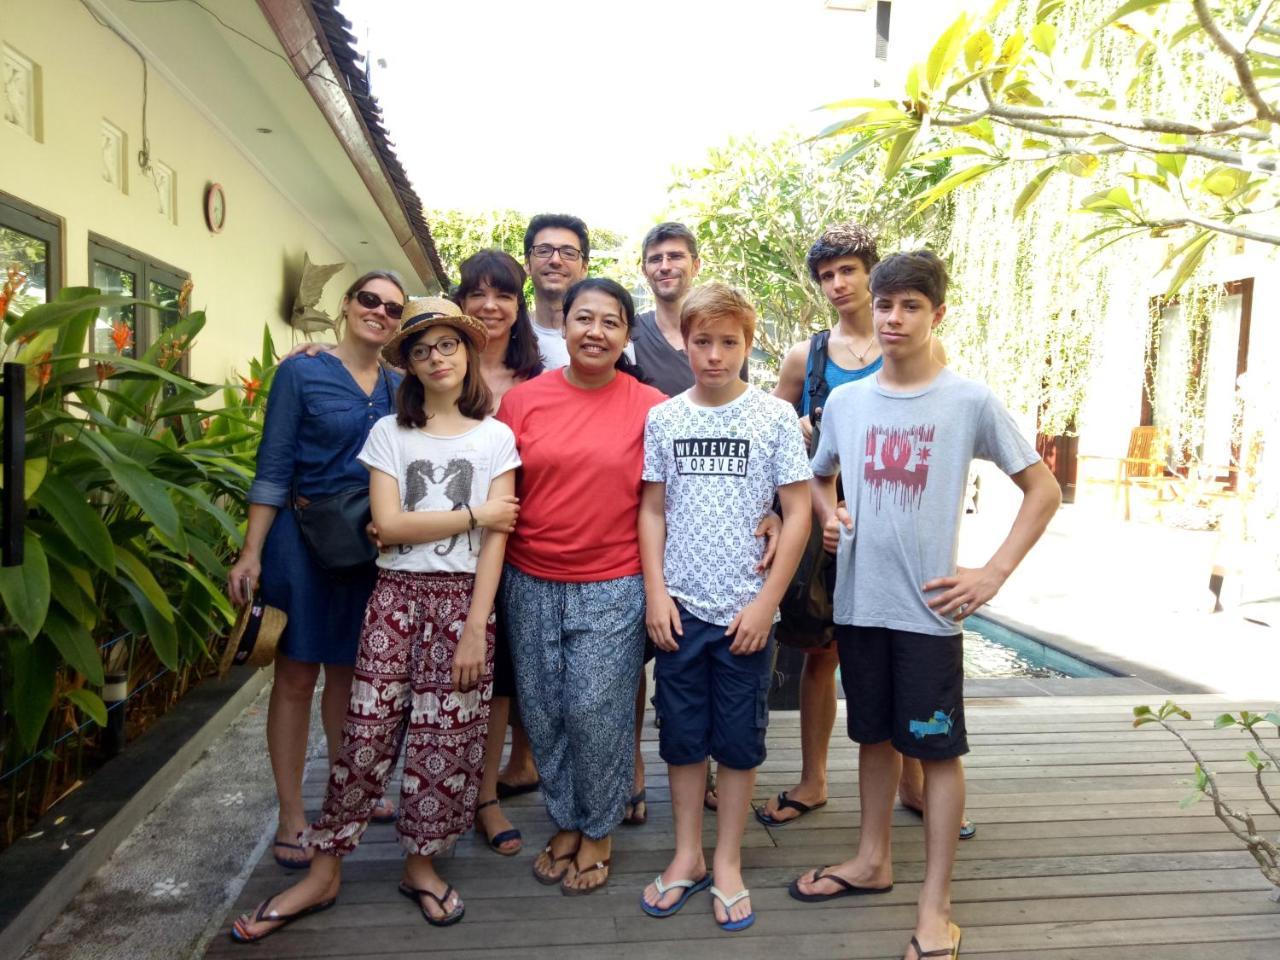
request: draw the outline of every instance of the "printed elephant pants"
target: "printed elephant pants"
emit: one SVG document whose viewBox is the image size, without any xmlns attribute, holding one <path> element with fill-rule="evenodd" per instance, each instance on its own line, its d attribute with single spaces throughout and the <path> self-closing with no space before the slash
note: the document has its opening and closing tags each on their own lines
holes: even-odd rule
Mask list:
<svg viewBox="0 0 1280 960">
<path fill-rule="evenodd" d="M 556 582 L 529 576 L 507 563 L 502 582 L 502 600 L 516 673 L 521 715 L 533 749 L 549 816 L 561 830 L 579 830 L 594 840 L 609 835 L 620 822 L 633 779 L 635 703 L 644 649 L 644 587 L 640 574 L 601 582 Z"/>
<path fill-rule="evenodd" d="M 446 849 L 473 823 L 483 763 L 492 688 L 494 620 L 491 614 L 486 632 L 485 670 L 477 688 L 461 693 L 452 690 L 451 673 L 454 654 L 469 610 L 474 578 L 464 574 L 437 574 L 381 570 L 366 609 L 340 752 L 330 774 L 322 816 L 302 834 L 302 844 L 341 857 L 355 849 L 396 762 L 402 739 L 406 754 L 397 828 L 403 848 L 411 854 L 433 855 Z"/>
</svg>

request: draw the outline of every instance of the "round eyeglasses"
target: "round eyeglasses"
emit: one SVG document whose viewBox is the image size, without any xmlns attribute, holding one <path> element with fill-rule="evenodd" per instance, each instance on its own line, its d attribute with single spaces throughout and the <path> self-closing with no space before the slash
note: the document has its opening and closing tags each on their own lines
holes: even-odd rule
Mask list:
<svg viewBox="0 0 1280 960">
<path fill-rule="evenodd" d="M 441 356 L 450 356 L 455 354 L 461 342 L 459 338 L 448 337 L 438 340 L 434 344 L 422 343 L 415 344 L 409 352 L 409 356 L 412 361 L 421 362 L 429 359 L 433 350 L 438 351 Z"/>
</svg>

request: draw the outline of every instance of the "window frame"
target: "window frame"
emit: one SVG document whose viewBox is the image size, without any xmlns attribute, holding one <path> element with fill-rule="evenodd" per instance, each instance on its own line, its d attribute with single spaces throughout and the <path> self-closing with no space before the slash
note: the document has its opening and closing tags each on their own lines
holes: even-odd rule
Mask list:
<svg viewBox="0 0 1280 960">
<path fill-rule="evenodd" d="M 132 274 L 135 279 L 135 296 L 144 300 L 148 299 L 151 281 L 179 290 L 190 277 L 189 273 L 141 252 L 91 231 L 88 236 L 88 265 L 90 280 L 96 262 Z M 135 315 L 135 355 L 140 358 L 161 334 L 159 312 L 151 308 L 139 308 Z M 189 354 L 182 358 L 178 371 L 186 374 L 189 366 Z M 188 311 L 184 308 L 180 310 L 180 316 L 185 317 Z"/>
<path fill-rule="evenodd" d="M 58 215 L 28 203 L 13 195 L 0 190 L 0 225 L 38 239 L 48 244 L 49 252 L 47 271 L 46 302 L 52 302 L 63 287 L 64 267 L 64 247 L 63 243 L 64 219 Z"/>
</svg>

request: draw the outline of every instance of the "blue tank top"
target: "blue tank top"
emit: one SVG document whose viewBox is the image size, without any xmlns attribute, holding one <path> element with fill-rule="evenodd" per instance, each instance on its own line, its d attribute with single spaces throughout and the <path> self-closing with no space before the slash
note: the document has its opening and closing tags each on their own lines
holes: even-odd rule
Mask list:
<svg viewBox="0 0 1280 960">
<path fill-rule="evenodd" d="M 856 370 L 849 370 L 838 365 L 828 355 L 824 375 L 829 391 L 844 384 L 862 379 L 878 371 L 882 365 L 882 356 L 866 366 Z M 802 415 L 808 416 L 811 412 L 809 408 L 810 399 L 807 388 L 802 395 Z M 806 361 L 805 383 L 807 384 L 812 371 L 812 350 Z"/>
</svg>

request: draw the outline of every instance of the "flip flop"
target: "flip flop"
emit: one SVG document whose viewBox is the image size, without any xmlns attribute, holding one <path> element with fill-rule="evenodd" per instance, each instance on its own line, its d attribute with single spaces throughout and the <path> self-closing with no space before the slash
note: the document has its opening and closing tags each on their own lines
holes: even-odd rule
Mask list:
<svg viewBox="0 0 1280 960">
<path fill-rule="evenodd" d="M 533 792 L 539 789 L 541 785 L 540 778 L 530 783 L 516 784 L 512 784 L 499 780 L 496 786 L 496 791 L 498 799 L 506 799 L 524 794 Z"/>
<path fill-rule="evenodd" d="M 958 960 L 960 953 L 960 944 L 962 936 L 962 929 L 952 922 L 949 926 L 949 933 L 952 939 L 952 945 L 947 948 L 941 948 L 929 951 L 923 951 L 917 938 L 913 935 L 910 941 L 910 945 L 916 952 L 917 960 L 932 957 L 947 957 L 953 960 Z"/>
<path fill-rule="evenodd" d="M 665 918 L 673 915 L 681 909 L 692 895 L 710 886 L 712 882 L 712 875 L 708 872 L 698 881 L 683 879 L 674 881 L 670 884 L 665 884 L 660 874 L 654 882 L 660 898 L 673 889 L 683 888 L 683 892 L 677 902 L 666 908 L 661 908 L 650 904 L 644 899 L 643 892 L 640 899 L 642 909 L 647 915 L 657 918 Z"/>
<path fill-rule="evenodd" d="M 792 881 L 787 890 L 791 897 L 802 902 L 821 902 L 848 896 L 864 895 L 886 893 L 893 889 L 893 884 L 876 888 L 858 886 L 837 875 L 825 873 L 832 868 L 828 866 L 815 871 L 812 884 L 825 879 L 837 883 L 842 889 L 830 894 L 806 893 L 800 889 L 799 884 L 804 875 Z"/>
<path fill-rule="evenodd" d="M 725 908 L 727 918 L 729 909 L 736 903 L 750 895 L 749 890 L 745 888 L 729 898 L 716 887 L 712 886 L 710 890 L 711 895 L 718 900 Z M 753 911 L 745 917 L 735 921 L 727 919 L 723 922 L 716 920 L 721 929 L 730 932 L 738 932 L 751 926 L 755 920 L 755 915 Z"/>
<path fill-rule="evenodd" d="M 778 795 L 778 809 L 793 809 L 797 811 L 797 816 L 784 820 L 777 820 L 763 808 L 754 810 L 757 820 L 767 827 L 778 827 L 794 822 L 814 810 L 826 805 L 827 801 L 809 805 L 789 798 L 785 790 Z"/>
<path fill-rule="evenodd" d="M 292 843 L 276 839 L 273 843 L 273 857 L 278 864 L 286 869 L 293 870 L 302 870 L 309 869 L 311 862 L 310 858 L 299 860 L 291 860 L 283 858 L 278 854 L 274 852 L 274 848 L 278 847 L 305 852 L 307 848 L 300 844 Z"/>
<path fill-rule="evenodd" d="M 397 814 L 394 806 L 387 804 L 390 808 L 391 812 L 382 814 L 371 813 L 370 818 L 370 822 L 377 824 L 390 824 L 395 822 L 397 818 Z M 382 798 L 375 803 L 373 810 L 377 811 L 385 802 Z"/>
<path fill-rule="evenodd" d="M 503 844 L 514 840 L 523 840 L 520 830 L 514 828 L 502 831 L 492 837 L 488 836 L 477 817 L 475 821 L 475 829 L 485 840 L 488 846 L 495 852 L 503 856 L 515 856 L 521 851 L 522 845 L 510 850 L 501 849 Z M 477 805 L 476 813 L 489 806 L 498 804 L 500 800 L 496 798 Z"/>
<path fill-rule="evenodd" d="M 533 875 L 539 883 L 549 886 L 560 884 L 569 870 L 569 863 L 562 871 L 543 873 L 537 869 L 537 859 L 535 858 L 532 868 Z M 571 863 L 576 856 L 578 847 L 560 856 L 555 856 L 552 851 L 553 838 L 545 846 L 543 852 L 550 857 L 553 870 L 556 864 L 566 860 Z"/>
<path fill-rule="evenodd" d="M 442 895 L 438 896 L 425 889 L 414 888 L 402 880 L 398 886 L 399 892 L 416 903 L 423 917 L 430 925 L 438 927 L 446 927 L 455 924 L 461 920 L 465 913 L 465 904 L 460 901 L 455 909 L 439 919 L 431 916 L 421 898 L 424 896 L 429 897 L 436 902 L 442 912 L 446 911 L 445 904 L 454 889 L 451 885 L 447 885 Z"/>
<path fill-rule="evenodd" d="M 967 840 L 971 839 L 976 835 L 977 827 L 972 821 L 967 818 L 962 818 L 958 836 L 959 840 Z M 924 813 L 922 809 L 904 803 L 903 808 L 923 819 Z"/>
<path fill-rule="evenodd" d="M 256 923 L 267 922 L 276 923 L 274 927 L 258 935 L 253 935 L 241 932 L 240 925 L 243 917 L 236 920 L 230 932 L 231 939 L 238 943 L 252 943 L 257 942 L 277 932 L 297 920 L 309 915 L 329 909 L 336 903 L 336 897 L 312 905 L 292 914 L 271 916 L 267 914 L 267 909 L 278 894 L 261 903 L 250 921 Z"/>
<path fill-rule="evenodd" d="M 566 896 L 584 896 L 592 894 L 600 890 L 608 884 L 608 869 L 612 858 L 606 858 L 584 869 L 580 868 L 577 875 L 598 871 L 606 871 L 604 880 L 596 885 L 585 889 L 567 886 L 561 881 L 560 888 L 561 893 Z"/>
<path fill-rule="evenodd" d="M 631 807 L 631 813 L 625 816 L 621 822 L 623 825 L 634 826 L 644 825 L 647 821 L 646 789 L 642 787 L 639 791 L 632 795 L 626 803 Z M 641 814 L 637 808 L 641 803 L 645 804 L 645 811 Z"/>
</svg>

